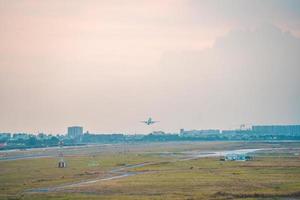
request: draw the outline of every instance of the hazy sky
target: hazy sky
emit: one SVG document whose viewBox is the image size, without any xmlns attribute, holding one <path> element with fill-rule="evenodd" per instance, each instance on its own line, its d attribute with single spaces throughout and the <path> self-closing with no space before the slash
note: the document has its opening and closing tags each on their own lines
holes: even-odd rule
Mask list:
<svg viewBox="0 0 300 200">
<path fill-rule="evenodd" d="M 127 0 L 35 0 L 0 0 L 0 132 L 12 132 L 23 131 L 30 132 L 65 133 L 67 126 L 80 125 L 91 132 L 105 133 L 110 132 L 139 133 L 147 133 L 154 130 L 177 131 L 181 128 L 191 129 L 210 128 L 236 128 L 242 123 L 265 124 L 300 124 L 300 0 L 229 0 L 225 1 L 213 0 Z M 161 122 L 151 127 L 138 122 L 150 116 Z"/>
</svg>

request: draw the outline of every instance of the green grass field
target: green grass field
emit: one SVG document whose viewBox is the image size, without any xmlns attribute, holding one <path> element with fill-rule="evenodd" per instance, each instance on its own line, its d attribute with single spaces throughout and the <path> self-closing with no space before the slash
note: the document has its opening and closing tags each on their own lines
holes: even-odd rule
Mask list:
<svg viewBox="0 0 300 200">
<path fill-rule="evenodd" d="M 160 156 L 159 151 L 172 151 L 177 152 L 193 150 L 238 149 L 241 145 L 245 148 L 266 146 L 270 147 L 275 144 L 250 143 L 246 144 L 238 143 L 199 143 L 187 144 L 182 144 L 159 146 L 150 144 L 144 149 L 139 146 L 128 146 L 128 151 L 107 150 L 97 153 L 90 154 L 90 152 L 77 154 L 67 155 L 66 160 L 69 167 L 62 169 L 57 168 L 57 158 L 42 158 L 6 161 L 0 161 L 0 199 L 118 199 L 184 199 L 188 200 L 197 199 L 293 199 L 300 199 L 300 159 L 297 147 L 300 143 L 280 144 L 285 149 L 269 152 L 258 152 L 255 156 L 253 161 L 242 162 L 227 161 L 229 162 L 220 161 L 218 157 L 202 158 L 191 160 L 181 160 L 174 156 Z M 58 191 L 42 192 L 27 192 L 31 189 L 48 188 L 98 178 L 108 177 L 112 169 L 119 168 L 123 166 L 137 163 L 147 163 L 149 165 L 125 169 L 126 172 L 138 173 L 137 175 L 112 180 L 100 181 L 89 184 L 64 188 Z"/>
</svg>

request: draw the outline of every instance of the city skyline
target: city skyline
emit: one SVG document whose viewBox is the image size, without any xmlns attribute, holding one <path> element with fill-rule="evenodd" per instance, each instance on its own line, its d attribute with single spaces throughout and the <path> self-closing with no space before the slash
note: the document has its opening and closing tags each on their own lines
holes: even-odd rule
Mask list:
<svg viewBox="0 0 300 200">
<path fill-rule="evenodd" d="M 258 127 L 298 127 L 299 130 L 300 125 L 298 124 L 251 124 L 247 123 L 245 124 L 241 124 L 238 126 L 226 129 L 227 128 L 218 128 L 214 127 L 202 128 L 182 128 L 176 131 L 170 132 L 163 130 L 153 129 L 152 128 L 150 132 L 141 132 L 137 133 L 137 132 L 133 133 L 127 132 L 100 132 L 96 130 L 94 130 L 90 131 L 87 127 L 85 127 L 78 125 L 74 125 L 66 127 L 64 132 L 56 133 L 48 133 L 44 131 L 28 132 L 23 131 L 13 132 L 1 131 L 0 129 L 0 134 L 25 134 L 36 135 L 36 136 L 40 134 L 53 135 L 53 136 L 58 135 L 72 136 L 73 135 L 94 134 L 98 135 L 99 134 L 105 134 L 103 135 L 110 134 L 114 134 L 135 135 L 145 135 L 158 132 L 160 133 L 173 134 L 179 134 L 183 131 L 221 131 L 219 132 L 226 131 L 240 131 L 238 130 L 245 131 L 255 129 Z"/>
</svg>

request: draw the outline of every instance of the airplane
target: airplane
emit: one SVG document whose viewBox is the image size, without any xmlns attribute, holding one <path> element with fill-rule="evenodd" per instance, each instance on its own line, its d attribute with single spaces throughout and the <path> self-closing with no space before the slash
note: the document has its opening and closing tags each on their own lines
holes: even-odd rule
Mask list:
<svg viewBox="0 0 300 200">
<path fill-rule="evenodd" d="M 145 125 L 150 125 L 158 122 L 160 121 L 152 121 L 152 120 L 151 116 L 147 121 L 142 121 L 140 122 L 147 124 Z"/>
</svg>

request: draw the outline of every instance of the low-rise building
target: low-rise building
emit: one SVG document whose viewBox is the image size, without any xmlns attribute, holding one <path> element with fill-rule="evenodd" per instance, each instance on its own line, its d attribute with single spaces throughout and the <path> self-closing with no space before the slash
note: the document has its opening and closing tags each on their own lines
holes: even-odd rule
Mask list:
<svg viewBox="0 0 300 200">
<path fill-rule="evenodd" d="M 254 125 L 256 126 L 252 126 L 252 129 L 253 133 L 257 134 L 274 135 L 300 135 L 300 125 Z"/>
<path fill-rule="evenodd" d="M 251 156 L 244 154 L 228 154 L 226 155 L 225 155 L 223 159 L 220 160 L 229 161 L 248 161 L 252 159 Z"/>
<path fill-rule="evenodd" d="M 186 131 L 183 129 L 181 129 L 180 132 L 180 136 L 185 137 L 199 137 L 203 136 L 218 135 L 220 134 L 220 130 L 216 129 L 199 130 L 192 130 Z"/>
</svg>

